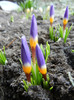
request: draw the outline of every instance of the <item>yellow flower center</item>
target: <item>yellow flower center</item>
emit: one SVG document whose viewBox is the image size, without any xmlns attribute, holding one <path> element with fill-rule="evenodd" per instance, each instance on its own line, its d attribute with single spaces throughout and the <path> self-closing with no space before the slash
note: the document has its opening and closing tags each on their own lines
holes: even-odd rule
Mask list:
<svg viewBox="0 0 74 100">
<path fill-rule="evenodd" d="M 64 25 L 66 25 L 68 21 L 67 19 L 64 19 L 63 22 Z"/>
<path fill-rule="evenodd" d="M 37 43 L 38 43 L 38 40 L 34 40 L 32 37 L 30 40 L 30 45 L 32 49 L 32 47 L 35 48 Z"/>
<path fill-rule="evenodd" d="M 25 74 L 29 74 L 31 71 L 32 67 L 30 66 L 24 66 L 23 64 L 23 72 L 24 70 Z"/>
<path fill-rule="evenodd" d="M 46 74 L 47 73 L 47 69 L 45 68 L 41 69 L 39 66 L 38 68 L 41 74 Z"/>
<path fill-rule="evenodd" d="M 50 17 L 50 23 L 53 23 L 53 19 L 54 18 Z"/>
</svg>

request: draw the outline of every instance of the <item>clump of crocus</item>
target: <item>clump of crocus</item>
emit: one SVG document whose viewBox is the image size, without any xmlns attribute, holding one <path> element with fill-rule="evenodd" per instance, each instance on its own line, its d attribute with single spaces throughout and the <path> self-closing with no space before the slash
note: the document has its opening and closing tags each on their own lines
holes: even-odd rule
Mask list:
<svg viewBox="0 0 74 100">
<path fill-rule="evenodd" d="M 45 80 L 46 80 L 46 76 L 47 70 L 44 57 L 42 51 L 37 43 L 36 48 L 36 54 L 38 65 L 39 70 L 41 74 L 42 74 Z"/>
<path fill-rule="evenodd" d="M 35 63 L 35 53 L 36 45 L 38 42 L 38 37 L 37 28 L 37 24 L 35 16 L 33 14 L 32 18 L 30 31 L 30 44 L 32 53 L 33 63 Z"/>
<path fill-rule="evenodd" d="M 50 7 L 50 22 L 51 26 L 52 26 L 54 19 L 54 6 L 52 4 Z"/>
<path fill-rule="evenodd" d="M 46 57 L 45 60 L 43 54 L 38 44 L 38 39 L 37 28 L 37 24 L 35 16 L 33 14 L 32 19 L 30 33 L 30 44 L 32 52 L 33 63 L 31 60 L 31 56 L 28 45 L 26 41 L 26 40 L 25 36 L 22 36 L 21 43 L 22 41 L 21 46 L 21 58 L 20 62 L 22 60 L 21 64 L 22 62 L 23 71 L 25 72 L 27 79 L 29 82 L 27 82 L 24 80 L 23 79 L 24 84 L 24 88 L 27 92 L 30 85 L 42 85 L 42 87 L 50 90 L 52 89 L 48 87 L 50 87 L 49 78 L 49 76 L 45 74 L 47 74 L 47 70 L 46 66 L 45 61 L 46 60 L 47 63 L 48 55 L 50 54 L 48 50 L 49 50 L 50 47 L 49 46 L 47 42 L 46 51 Z M 36 62 L 35 60 L 35 55 L 37 58 Z M 31 73 L 31 78 L 30 76 Z M 43 79 L 42 77 L 43 75 Z"/>
<path fill-rule="evenodd" d="M 63 25 L 63 30 L 65 30 L 65 28 L 68 22 L 68 18 L 69 14 L 68 6 L 67 6 L 64 14 Z"/>
<path fill-rule="evenodd" d="M 30 82 L 30 78 L 31 68 L 31 56 L 27 42 L 25 36 L 22 36 L 21 41 L 21 58 L 23 65 L 22 67 L 24 72 L 25 72 L 26 76 L 28 81 Z"/>
</svg>

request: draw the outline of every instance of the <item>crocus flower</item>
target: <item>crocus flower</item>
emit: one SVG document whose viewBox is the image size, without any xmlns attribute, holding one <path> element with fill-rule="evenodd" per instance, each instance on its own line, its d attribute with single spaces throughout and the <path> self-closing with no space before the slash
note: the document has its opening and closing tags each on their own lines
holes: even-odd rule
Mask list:
<svg viewBox="0 0 74 100">
<path fill-rule="evenodd" d="M 31 7 L 31 12 L 33 12 L 33 7 Z"/>
<path fill-rule="evenodd" d="M 34 61 L 35 63 L 35 51 L 36 45 L 38 42 L 38 37 L 37 28 L 37 24 L 35 16 L 33 14 L 32 18 L 30 31 L 30 44 L 32 52 L 33 63 Z"/>
<path fill-rule="evenodd" d="M 50 6 L 47 6 L 46 12 L 47 10 L 47 13 L 50 9 Z"/>
<path fill-rule="evenodd" d="M 30 77 L 31 69 L 31 56 L 27 42 L 25 36 L 22 36 L 21 41 L 21 58 L 23 65 L 22 67 L 24 72 L 25 72 L 26 76 L 28 81 L 30 81 Z"/>
<path fill-rule="evenodd" d="M 63 24 L 63 26 L 64 30 L 68 21 L 69 12 L 68 7 L 67 5 L 64 15 Z"/>
<path fill-rule="evenodd" d="M 28 7 L 26 11 L 27 13 L 28 15 L 30 13 L 30 9 Z"/>
<path fill-rule="evenodd" d="M 52 4 L 50 7 L 50 21 L 51 27 L 54 19 L 54 6 Z"/>
<path fill-rule="evenodd" d="M 44 57 L 42 52 L 38 44 L 36 46 L 36 54 L 38 65 L 39 70 L 40 72 L 43 76 L 46 81 L 46 76 L 47 70 Z"/>
<path fill-rule="evenodd" d="M 39 6 L 39 10 L 42 14 L 43 10 L 41 7 L 40 8 Z"/>
</svg>

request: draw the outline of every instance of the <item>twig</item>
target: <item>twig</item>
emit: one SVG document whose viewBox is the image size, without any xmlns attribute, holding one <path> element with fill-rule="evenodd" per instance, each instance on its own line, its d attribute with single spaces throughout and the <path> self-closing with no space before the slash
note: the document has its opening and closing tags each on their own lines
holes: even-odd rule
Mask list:
<svg viewBox="0 0 74 100">
<path fill-rule="evenodd" d="M 4 48 L 6 49 L 17 39 L 15 38 Z M 3 48 L 2 49 L 3 51 Z"/>
<path fill-rule="evenodd" d="M 15 37 L 5 48 L 7 49 L 16 39 Z"/>
</svg>

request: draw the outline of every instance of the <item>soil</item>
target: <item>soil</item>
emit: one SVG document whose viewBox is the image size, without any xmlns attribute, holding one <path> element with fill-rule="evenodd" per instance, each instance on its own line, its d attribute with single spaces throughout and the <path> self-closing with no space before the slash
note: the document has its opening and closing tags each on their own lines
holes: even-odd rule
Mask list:
<svg viewBox="0 0 74 100">
<path fill-rule="evenodd" d="M 74 88 L 69 78 L 68 73 L 69 72 L 70 72 L 73 79 L 74 79 L 74 53 L 71 52 L 71 48 L 72 49 L 74 50 L 74 16 L 70 16 L 69 21 L 67 25 L 69 27 L 73 24 L 72 28 L 66 43 L 64 44 L 62 39 L 60 42 L 54 42 L 50 40 L 49 35 L 49 27 L 50 25 L 49 20 L 42 20 L 42 18 L 37 18 L 38 31 L 39 39 L 39 44 L 41 44 L 42 43 L 45 48 L 46 42 L 47 40 L 50 45 L 51 49 L 51 51 L 50 55 L 48 59 L 47 66 L 48 73 L 50 77 L 50 82 L 53 86 L 53 90 L 51 91 L 46 90 L 44 89 L 40 86 L 31 86 L 28 90 L 28 92 L 25 91 L 23 87 L 23 79 L 27 80 L 26 79 L 25 73 L 23 72 L 22 67 L 20 63 L 19 58 L 21 58 L 21 36 L 25 35 L 28 43 L 29 44 L 30 27 L 31 23 L 31 19 L 27 20 L 25 18 L 25 13 L 21 12 L 22 13 L 15 12 L 5 13 L 7 12 L 0 11 L 0 50 L 1 48 L 2 50 L 3 46 L 7 46 L 11 41 L 15 39 L 15 40 L 6 50 L 6 55 L 8 62 L 9 63 L 5 66 L 1 66 L 2 70 L 0 71 L 4 73 L 1 73 L 2 76 L 0 78 L 0 96 L 1 94 L 0 100 L 74 100 Z M 57 26 L 60 23 L 62 26 L 62 17 L 57 16 L 55 19 L 53 26 Z M 14 16 L 14 22 L 11 22 L 10 20 L 11 16 Z"/>
</svg>

